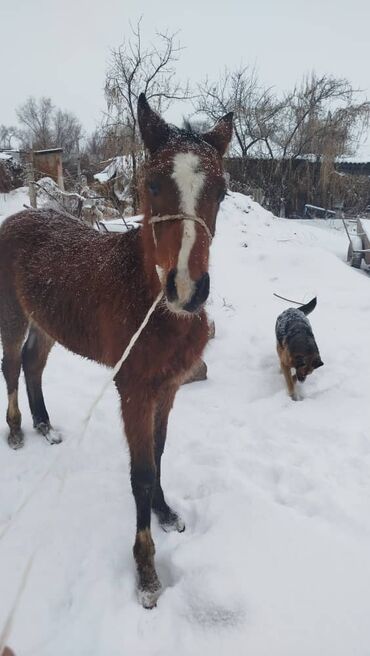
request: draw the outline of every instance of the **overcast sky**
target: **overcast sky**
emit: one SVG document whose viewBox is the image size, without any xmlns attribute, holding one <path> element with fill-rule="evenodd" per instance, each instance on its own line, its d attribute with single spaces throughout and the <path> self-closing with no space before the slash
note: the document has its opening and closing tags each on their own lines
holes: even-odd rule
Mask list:
<svg viewBox="0 0 370 656">
<path fill-rule="evenodd" d="M 0 40 L 1 66 L 0 123 L 11 124 L 15 122 L 15 108 L 30 95 L 49 96 L 60 108 L 72 110 L 81 120 L 86 130 L 91 131 L 98 121 L 104 108 L 103 85 L 110 49 L 119 45 L 129 33 L 129 21 L 135 22 L 142 14 L 144 38 L 149 40 L 158 30 L 180 31 L 179 38 L 185 47 L 178 67 L 179 77 L 194 83 L 206 76 L 216 78 L 224 66 L 234 67 L 242 63 L 257 67 L 261 81 L 280 90 L 289 88 L 307 72 L 329 73 L 346 78 L 370 95 L 370 0 L 222 0 L 185 0 L 181 3 L 167 0 L 0 0 Z M 168 118 L 180 120 L 182 109 L 178 106 Z"/>
</svg>

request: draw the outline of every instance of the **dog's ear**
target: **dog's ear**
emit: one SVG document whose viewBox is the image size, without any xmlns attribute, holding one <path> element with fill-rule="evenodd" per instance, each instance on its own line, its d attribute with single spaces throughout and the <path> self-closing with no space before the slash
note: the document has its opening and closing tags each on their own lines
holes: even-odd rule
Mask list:
<svg viewBox="0 0 370 656">
<path fill-rule="evenodd" d="M 316 369 L 324 365 L 324 364 L 321 359 L 320 356 L 319 356 L 314 359 L 313 364 L 314 369 Z"/>
</svg>

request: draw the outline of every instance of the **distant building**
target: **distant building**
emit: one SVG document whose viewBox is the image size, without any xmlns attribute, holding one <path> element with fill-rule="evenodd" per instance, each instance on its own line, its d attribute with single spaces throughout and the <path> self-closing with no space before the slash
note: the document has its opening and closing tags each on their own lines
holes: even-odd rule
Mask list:
<svg viewBox="0 0 370 656">
<path fill-rule="evenodd" d="M 50 177 L 56 182 L 61 190 L 64 190 L 63 167 L 62 161 L 63 149 L 61 148 L 53 148 L 51 149 L 32 151 L 32 162 L 36 178 L 43 177 Z"/>
<path fill-rule="evenodd" d="M 22 164 L 21 163 L 22 156 L 21 151 L 13 149 L 6 149 L 0 148 L 0 159 L 11 159 L 18 164 Z"/>
</svg>

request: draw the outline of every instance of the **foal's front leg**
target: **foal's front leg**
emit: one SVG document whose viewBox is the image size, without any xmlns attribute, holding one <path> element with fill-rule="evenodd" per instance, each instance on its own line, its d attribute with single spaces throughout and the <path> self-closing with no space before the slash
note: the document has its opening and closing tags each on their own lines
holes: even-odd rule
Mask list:
<svg viewBox="0 0 370 656">
<path fill-rule="evenodd" d="M 155 549 L 150 529 L 152 500 L 155 486 L 156 474 L 154 455 L 154 402 L 147 397 L 134 395 L 121 394 L 122 413 L 124 421 L 126 434 L 130 450 L 131 462 L 131 483 L 136 505 L 137 521 L 136 539 L 133 550 L 137 568 L 138 578 L 138 593 L 140 601 L 145 608 L 151 608 L 155 606 L 161 590 L 161 585 L 156 572 L 154 562 Z"/>
<path fill-rule="evenodd" d="M 185 524 L 175 511 L 170 508 L 166 502 L 161 484 L 161 460 L 165 445 L 167 433 L 168 416 L 173 404 L 174 398 L 178 387 L 173 387 L 162 392 L 158 401 L 155 414 L 154 436 L 155 448 L 156 480 L 152 504 L 153 511 L 156 513 L 159 522 L 164 531 L 170 531 L 176 530 L 182 533 L 185 529 Z"/>
</svg>

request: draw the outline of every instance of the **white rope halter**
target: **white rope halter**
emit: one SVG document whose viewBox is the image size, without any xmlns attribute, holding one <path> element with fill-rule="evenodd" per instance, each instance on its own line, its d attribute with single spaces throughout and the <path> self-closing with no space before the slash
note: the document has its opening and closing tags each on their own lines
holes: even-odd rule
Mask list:
<svg viewBox="0 0 370 656">
<path fill-rule="evenodd" d="M 154 216 L 149 219 L 149 224 L 152 224 L 153 232 L 153 236 L 156 246 L 157 242 L 154 231 L 154 224 L 166 221 L 181 220 L 190 220 L 195 222 L 202 226 L 206 233 L 211 244 L 213 236 L 209 228 L 204 220 L 200 217 L 193 215 L 182 213 L 184 214 L 168 215 L 158 215 Z"/>
</svg>

